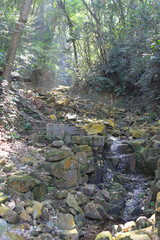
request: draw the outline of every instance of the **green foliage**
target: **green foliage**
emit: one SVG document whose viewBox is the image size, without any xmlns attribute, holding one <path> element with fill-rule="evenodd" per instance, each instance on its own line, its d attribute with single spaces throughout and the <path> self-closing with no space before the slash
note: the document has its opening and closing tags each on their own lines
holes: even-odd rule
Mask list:
<svg viewBox="0 0 160 240">
<path fill-rule="evenodd" d="M 31 130 L 32 128 L 32 127 L 30 123 L 25 123 L 24 125 L 23 123 L 23 128 L 26 130 Z"/>
</svg>

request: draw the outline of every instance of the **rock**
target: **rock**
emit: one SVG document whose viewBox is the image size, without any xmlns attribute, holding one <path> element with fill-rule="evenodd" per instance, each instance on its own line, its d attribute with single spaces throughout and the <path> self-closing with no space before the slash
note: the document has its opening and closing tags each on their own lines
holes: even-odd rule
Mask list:
<svg viewBox="0 0 160 240">
<path fill-rule="evenodd" d="M 57 118 L 56 115 L 52 114 L 50 115 L 49 116 L 49 117 L 52 121 L 57 122 Z"/>
<path fill-rule="evenodd" d="M 24 240 L 26 239 L 22 236 L 18 234 L 11 232 L 8 232 L 4 233 L 1 235 L 1 239 L 4 240 Z"/>
<path fill-rule="evenodd" d="M 158 228 L 158 237 L 160 237 L 160 191 L 157 195 L 155 209 L 155 216 L 156 224 Z"/>
<path fill-rule="evenodd" d="M 147 234 L 143 234 L 142 236 L 142 234 L 138 234 L 137 232 L 137 234 L 133 231 L 134 232 L 130 232 L 119 234 L 121 235 L 116 236 L 114 240 L 151 240 L 151 239 Z"/>
<path fill-rule="evenodd" d="M 71 230 L 75 228 L 76 226 L 72 215 L 70 214 L 59 214 L 59 215 L 56 220 L 55 223 L 57 228 L 61 230 Z"/>
<path fill-rule="evenodd" d="M 78 232 L 76 228 L 69 230 L 62 230 L 60 233 L 60 235 L 61 239 L 65 240 L 69 240 L 67 239 L 72 240 L 79 240 L 79 236 Z"/>
<path fill-rule="evenodd" d="M 60 148 L 64 145 L 64 141 L 62 140 L 56 140 L 52 142 L 51 146 L 56 148 Z"/>
<path fill-rule="evenodd" d="M 86 152 L 77 152 L 76 154 L 77 160 L 81 165 L 82 163 L 82 165 L 87 163 L 87 156 Z"/>
<path fill-rule="evenodd" d="M 56 149 L 53 149 L 46 153 L 46 160 L 50 162 L 56 162 L 64 159 L 68 157 L 69 155 L 70 154 L 66 151 L 58 149 L 54 148 Z"/>
<path fill-rule="evenodd" d="M 117 205 L 114 206 L 110 208 L 110 213 L 115 216 L 119 216 L 121 212 L 122 208 L 121 206 Z"/>
<path fill-rule="evenodd" d="M 33 207 L 33 217 L 34 219 L 38 219 L 42 216 L 42 212 L 43 204 L 39 202 L 35 201 L 32 201 L 33 205 L 32 209 Z"/>
<path fill-rule="evenodd" d="M 37 185 L 36 185 L 32 191 L 32 195 L 34 200 L 43 201 L 44 199 L 45 194 L 47 193 L 46 184 L 45 183 L 41 183 Z"/>
<path fill-rule="evenodd" d="M 78 179 L 77 172 L 76 168 L 75 170 L 71 170 L 66 172 L 66 188 L 70 188 L 71 187 L 76 186 Z"/>
<path fill-rule="evenodd" d="M 54 195 L 56 199 L 61 200 L 61 199 L 65 199 L 67 197 L 68 191 L 66 190 L 58 191 L 60 190 L 56 191 Z"/>
<path fill-rule="evenodd" d="M 118 145 L 117 149 L 120 154 L 128 154 L 133 153 L 133 148 L 132 150 L 128 144 L 124 144 L 124 143 L 120 145 Z"/>
<path fill-rule="evenodd" d="M 133 137 L 133 138 L 137 139 L 141 139 L 148 138 L 150 136 L 148 132 L 148 129 L 140 129 L 136 130 L 134 129 L 130 129 L 130 133 Z"/>
<path fill-rule="evenodd" d="M 135 230 L 136 229 L 136 225 L 134 221 L 130 221 L 126 223 L 125 222 L 123 229 L 124 232 L 131 231 Z"/>
<path fill-rule="evenodd" d="M 102 219 L 102 218 L 100 214 L 97 209 L 97 206 L 93 203 L 87 203 L 89 204 L 85 205 L 83 211 L 84 209 L 84 213 L 87 218 L 92 219 L 98 220 Z"/>
<path fill-rule="evenodd" d="M 34 211 L 35 210 L 31 207 L 29 205 L 26 209 L 26 213 L 30 215 L 32 215 Z"/>
<path fill-rule="evenodd" d="M 107 219 L 105 220 L 109 219 L 109 216 L 102 205 L 99 205 L 97 209 L 103 219 Z"/>
<path fill-rule="evenodd" d="M 86 125 L 81 129 L 87 130 L 86 131 L 88 135 L 105 135 L 106 133 L 106 129 L 105 125 L 97 123 L 90 123 Z"/>
<path fill-rule="evenodd" d="M 153 225 L 152 221 L 145 217 L 146 216 L 143 216 L 139 217 L 136 221 L 136 228 L 139 229 L 145 228 Z"/>
<path fill-rule="evenodd" d="M 54 240 L 53 236 L 49 233 L 43 233 L 37 237 L 36 240 Z"/>
<path fill-rule="evenodd" d="M 102 190 L 101 192 L 104 197 L 105 197 L 106 201 L 109 201 L 110 197 L 110 193 L 106 190 Z"/>
<path fill-rule="evenodd" d="M 19 217 L 17 213 L 9 208 L 2 204 L 0 207 L 0 216 L 2 217 L 8 222 L 12 224 L 14 224 L 18 223 L 19 219 Z"/>
<path fill-rule="evenodd" d="M 93 184 L 86 184 L 85 186 L 81 187 L 81 191 L 85 194 L 91 196 L 94 194 L 96 186 Z"/>
<path fill-rule="evenodd" d="M 66 202 L 69 207 L 71 207 L 77 212 L 81 213 L 82 211 L 78 204 L 76 200 L 72 194 L 68 193 L 67 197 Z"/>
<path fill-rule="evenodd" d="M 7 232 L 10 227 L 10 226 L 5 219 L 1 218 L 0 221 L 0 236 L 5 232 Z"/>
<path fill-rule="evenodd" d="M 8 196 L 4 195 L 4 193 L 2 192 L 0 192 L 0 204 L 3 203 L 4 203 L 8 200 Z"/>
<path fill-rule="evenodd" d="M 90 146 L 86 145 L 74 145 L 73 149 L 74 148 L 73 150 L 76 152 L 84 152 L 88 155 L 86 156 L 89 157 L 93 155 L 92 148 Z"/>
<path fill-rule="evenodd" d="M 100 233 L 99 233 L 95 239 L 96 240 L 112 240 L 112 236 L 110 232 L 108 231 L 104 231 Z"/>
<path fill-rule="evenodd" d="M 28 216 L 28 213 L 24 211 L 20 214 L 20 219 L 24 222 L 32 223 L 32 218 L 31 218 L 29 214 Z"/>
<path fill-rule="evenodd" d="M 97 147 L 104 147 L 105 141 L 105 137 L 103 136 L 99 136 L 93 135 L 95 136 L 73 136 L 71 139 L 71 143 L 81 145 L 87 145 Z"/>
<path fill-rule="evenodd" d="M 12 188 L 17 191 L 23 193 L 27 192 L 31 190 L 35 187 L 36 183 L 36 179 L 35 179 L 32 177 L 26 174 L 22 174 L 24 175 L 14 175 L 7 178 L 7 187 Z"/>
<path fill-rule="evenodd" d="M 85 205 L 88 201 L 88 197 L 84 194 L 81 192 L 77 192 L 76 197 L 77 202 L 79 206 L 81 206 Z"/>
<path fill-rule="evenodd" d="M 66 116 L 67 119 L 70 120 L 76 120 L 77 116 L 77 114 L 69 113 L 67 113 Z"/>
</svg>

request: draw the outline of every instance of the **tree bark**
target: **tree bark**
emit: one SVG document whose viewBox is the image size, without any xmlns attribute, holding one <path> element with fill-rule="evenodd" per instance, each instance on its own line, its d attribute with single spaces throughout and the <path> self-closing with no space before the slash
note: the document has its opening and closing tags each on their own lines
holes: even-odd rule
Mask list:
<svg viewBox="0 0 160 240">
<path fill-rule="evenodd" d="M 93 11 L 90 9 L 86 1 L 84 0 L 81 1 L 84 3 L 84 4 L 86 8 L 90 13 L 92 17 L 93 17 L 95 21 L 97 26 L 97 30 L 100 40 L 103 51 L 103 57 L 105 62 L 109 63 L 109 59 L 107 50 L 105 44 L 105 43 L 102 32 L 99 20 L 96 13 L 95 7 L 93 1 L 94 0 L 91 0 L 92 5 L 93 9 Z"/>
<path fill-rule="evenodd" d="M 65 0 L 64 1 L 60 0 L 57 0 L 57 3 L 60 9 L 61 8 L 63 10 L 64 14 L 65 15 L 67 19 L 70 32 L 70 34 L 72 37 L 72 41 L 74 56 L 75 62 L 76 74 L 77 80 L 79 77 L 79 71 L 78 56 L 77 51 L 76 42 L 73 36 L 72 35 L 74 25 L 73 24 L 69 16 L 66 11 L 65 4 Z"/>
<path fill-rule="evenodd" d="M 7 55 L 6 60 L 6 64 L 4 68 L 3 75 L 3 77 L 6 83 L 6 85 L 8 85 L 7 82 L 9 83 L 10 81 L 10 76 L 13 66 L 17 49 L 19 45 L 20 39 L 26 23 L 28 18 L 28 16 L 31 6 L 32 0 L 24 0 L 24 2 L 21 9 L 19 20 L 16 27 L 15 31 L 12 36 L 11 41 Z"/>
</svg>

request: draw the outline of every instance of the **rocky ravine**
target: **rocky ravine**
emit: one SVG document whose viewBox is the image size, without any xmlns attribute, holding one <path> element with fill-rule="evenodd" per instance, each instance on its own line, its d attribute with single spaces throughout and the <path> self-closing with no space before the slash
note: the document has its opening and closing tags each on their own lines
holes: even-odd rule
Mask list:
<svg viewBox="0 0 160 240">
<path fill-rule="evenodd" d="M 38 239 L 96 239 L 137 239 L 158 239 L 155 223 L 154 206 L 156 196 L 160 189 L 160 142 L 159 133 L 160 129 L 158 121 L 151 123 L 148 114 L 143 115 L 138 111 L 134 114 L 123 109 L 119 109 L 102 104 L 96 104 L 92 101 L 69 97 L 68 88 L 58 88 L 50 92 L 44 92 L 41 88 L 34 91 L 28 90 L 23 84 L 13 83 L 10 92 L 10 97 L 8 121 L 1 116 L 0 163 L 0 231 L 1 239 Z M 157 196 L 157 206 L 156 210 L 157 226 L 159 221 L 159 200 Z M 97 233 L 103 230 L 111 230 L 102 233 L 96 237 Z"/>
</svg>

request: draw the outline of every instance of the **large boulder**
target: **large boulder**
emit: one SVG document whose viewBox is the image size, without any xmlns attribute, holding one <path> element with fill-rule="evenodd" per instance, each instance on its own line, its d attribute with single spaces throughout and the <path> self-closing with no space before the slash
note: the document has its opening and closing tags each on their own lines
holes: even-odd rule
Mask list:
<svg viewBox="0 0 160 240">
<path fill-rule="evenodd" d="M 36 179 L 26 174 L 22 174 L 24 175 L 17 175 L 9 176 L 7 179 L 7 187 L 10 188 L 11 188 L 21 193 L 25 193 L 32 190 L 36 185 Z"/>
</svg>

